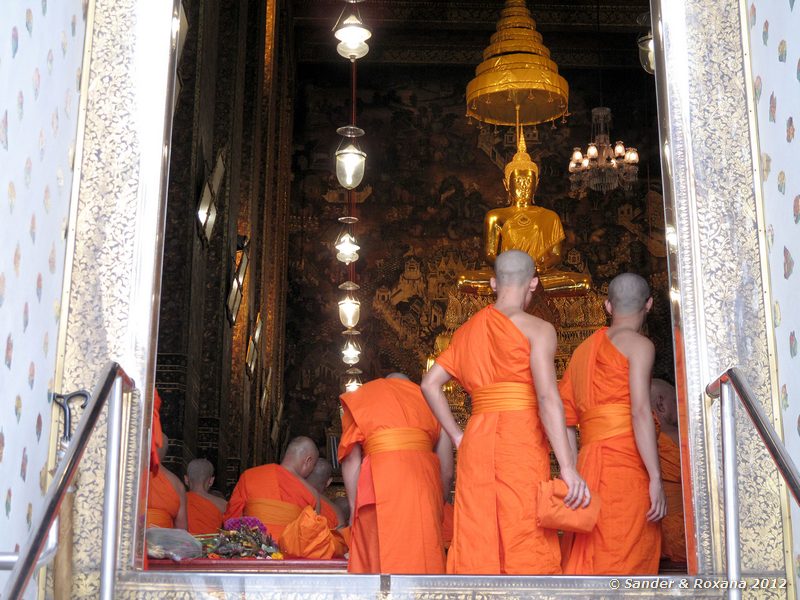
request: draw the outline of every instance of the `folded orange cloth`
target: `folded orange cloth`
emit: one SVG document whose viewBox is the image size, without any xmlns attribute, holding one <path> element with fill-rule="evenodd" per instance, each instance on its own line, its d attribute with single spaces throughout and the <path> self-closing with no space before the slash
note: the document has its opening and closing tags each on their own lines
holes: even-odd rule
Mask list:
<svg viewBox="0 0 800 600">
<path fill-rule="evenodd" d="M 326 518 L 316 513 L 312 507 L 308 506 L 301 511 L 299 516 L 285 527 L 278 542 L 281 549 L 287 556 L 309 559 L 330 559 L 336 556 L 342 556 L 347 549 L 342 547 L 344 543 L 337 543 L 342 537 L 336 532 L 337 538 L 329 527 Z"/>
<path fill-rule="evenodd" d="M 569 491 L 565 482 L 560 479 L 539 482 L 538 492 L 537 519 L 538 525 L 544 528 L 583 533 L 589 533 L 596 525 L 600 510 L 600 498 L 594 494 L 588 507 L 573 509 L 564 504 L 564 499 Z"/>
</svg>

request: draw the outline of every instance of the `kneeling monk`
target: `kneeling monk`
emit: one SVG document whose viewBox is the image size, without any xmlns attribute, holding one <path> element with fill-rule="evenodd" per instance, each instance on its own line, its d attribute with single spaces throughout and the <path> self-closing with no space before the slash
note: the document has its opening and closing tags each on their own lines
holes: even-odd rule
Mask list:
<svg viewBox="0 0 800 600">
<path fill-rule="evenodd" d="M 458 574 L 560 574 L 561 560 L 557 531 L 540 527 L 537 522 L 538 483 L 550 479 L 549 439 L 561 469 L 561 477 L 568 486 L 567 505 L 572 508 L 589 505 L 590 495 L 575 466 L 575 457 L 568 440 L 562 404 L 557 388 L 554 358 L 557 340 L 553 325 L 524 312 L 538 283 L 532 258 L 523 252 L 513 250 L 500 253 L 495 264 L 495 277 L 489 282 L 497 294 L 496 303 L 478 312 L 455 332 L 450 344 L 423 379 L 422 388 L 427 401 L 458 450 L 453 539 L 447 557 L 447 572 Z M 441 387 L 454 376 L 472 397 L 472 414 L 463 433 L 454 419 Z"/>
<path fill-rule="evenodd" d="M 187 508 L 188 530 L 192 535 L 197 535 L 217 533 L 222 526 L 223 521 L 222 517 L 227 507 L 227 502 L 223 499 L 208 492 L 214 481 L 214 467 L 207 459 L 194 459 L 189 463 L 184 479 L 189 489 L 187 493 Z"/>
<path fill-rule="evenodd" d="M 168 449 L 169 440 L 166 435 L 162 435 L 162 445 L 157 447 L 158 461 L 158 466 L 151 470 L 147 499 L 146 520 L 146 527 L 178 528 L 187 529 L 186 502 L 186 494 L 185 489 L 179 478 L 162 465 Z"/>
<path fill-rule="evenodd" d="M 678 420 L 675 388 L 666 381 L 659 379 L 652 379 L 650 394 L 652 408 L 659 421 L 660 431 L 657 439 L 662 478 L 667 506 L 667 515 L 661 520 L 662 534 L 661 555 L 674 562 L 682 563 L 687 561 L 680 456 L 678 430 Z"/>
<path fill-rule="evenodd" d="M 577 467 L 590 487 L 602 500 L 597 525 L 589 534 L 576 534 L 565 568 L 567 574 L 597 575 L 656 574 L 659 566 L 661 537 L 659 520 L 664 516 L 666 508 L 656 443 L 655 428 L 650 406 L 650 380 L 654 357 L 654 345 L 639 332 L 652 305 L 647 282 L 637 274 L 625 273 L 612 280 L 605 306 L 612 319 L 612 324 L 597 331 L 575 350 L 560 385 L 560 389 L 573 444 L 575 440 L 574 426 L 580 425 L 581 447 Z"/>
<path fill-rule="evenodd" d="M 268 464 L 246 470 L 240 477 L 228 503 L 224 519 L 242 516 L 254 516 L 265 524 L 270 535 L 281 547 L 290 546 L 289 554 L 303 558 L 329 558 L 343 553 L 342 545 L 334 541 L 330 529 L 337 526 L 337 522 L 330 522 L 316 514 L 321 510 L 319 494 L 305 479 L 313 470 L 319 457 L 318 449 L 310 438 L 302 436 L 293 439 L 288 445 L 281 464 Z M 282 536 L 288 528 L 291 538 L 286 545 L 281 542 Z"/>
<path fill-rule="evenodd" d="M 320 457 L 317 461 L 313 470 L 305 480 L 315 489 L 319 496 L 321 509 L 320 514 L 326 518 L 331 528 L 338 528 L 347 526 L 348 524 L 344 514 L 339 507 L 325 496 L 325 492 L 332 482 L 333 467 L 327 459 Z"/>
<path fill-rule="evenodd" d="M 342 420 L 343 432 L 339 448 L 339 457 L 352 515 L 352 530 L 348 571 L 352 573 L 384 573 L 429 574 L 443 573 L 445 566 L 441 529 L 444 489 L 449 489 L 452 472 L 452 447 L 425 401 L 418 386 L 400 374 L 393 374 L 384 379 L 373 380 L 357 390 L 340 396 L 344 410 Z"/>
</svg>

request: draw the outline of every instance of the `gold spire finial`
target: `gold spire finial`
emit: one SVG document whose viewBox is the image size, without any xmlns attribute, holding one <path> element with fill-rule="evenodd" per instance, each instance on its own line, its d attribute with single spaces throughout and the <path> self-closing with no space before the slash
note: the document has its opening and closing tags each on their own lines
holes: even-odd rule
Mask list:
<svg viewBox="0 0 800 600">
<path fill-rule="evenodd" d="M 516 171 L 533 171 L 536 182 L 538 182 L 539 175 L 539 171 L 538 167 L 527 152 L 526 142 L 525 141 L 523 127 L 519 126 L 518 132 L 517 151 L 510 162 L 506 166 L 504 171 L 506 187 L 509 184 L 511 174 Z M 534 182 L 534 190 L 536 185 Z"/>
</svg>

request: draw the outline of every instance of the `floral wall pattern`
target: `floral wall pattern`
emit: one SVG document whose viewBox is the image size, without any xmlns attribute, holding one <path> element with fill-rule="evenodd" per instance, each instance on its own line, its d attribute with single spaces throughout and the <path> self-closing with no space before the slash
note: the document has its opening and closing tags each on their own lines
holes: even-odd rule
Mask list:
<svg viewBox="0 0 800 600">
<path fill-rule="evenodd" d="M 0 197 L 0 342 L 4 358 L 0 370 L 0 532 L 0 552 L 15 552 L 26 542 L 33 519 L 45 493 L 52 404 L 50 397 L 55 370 L 58 327 L 64 271 L 66 237 L 75 154 L 81 73 L 88 0 L 14 0 L 0 4 Z M 4 575 L 0 575 L 0 587 L 5 583 Z"/>
<path fill-rule="evenodd" d="M 749 6 L 750 49 L 761 161 L 761 174 L 767 242 L 780 398 L 785 442 L 790 453 L 796 460 L 800 455 L 800 362 L 797 337 L 800 333 L 800 312 L 796 309 L 800 295 L 800 267 L 795 268 L 795 260 L 800 259 L 800 162 L 797 157 L 800 145 L 795 139 L 795 127 L 800 118 L 800 40 L 797 35 L 800 24 L 800 8 L 794 0 L 754 0 Z M 800 571 L 800 508 L 792 502 L 794 547 L 796 574 Z"/>
</svg>

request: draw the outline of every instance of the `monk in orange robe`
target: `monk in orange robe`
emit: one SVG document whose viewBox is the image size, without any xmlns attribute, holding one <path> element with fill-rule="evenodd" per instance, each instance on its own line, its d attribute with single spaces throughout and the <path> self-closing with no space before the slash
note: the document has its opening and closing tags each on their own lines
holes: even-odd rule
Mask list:
<svg viewBox="0 0 800 600">
<path fill-rule="evenodd" d="M 317 507 L 317 495 L 305 479 L 312 471 L 318 458 L 318 450 L 316 444 L 309 438 L 301 436 L 293 439 L 287 447 L 284 458 L 280 464 L 268 464 L 246 470 L 240 477 L 229 500 L 224 519 L 242 516 L 252 516 L 261 520 L 266 526 L 271 536 L 277 542 L 285 527 L 299 516 L 305 506 Z"/>
<path fill-rule="evenodd" d="M 217 533 L 222 526 L 223 521 L 222 517 L 227 507 L 227 503 L 224 499 L 214 495 L 209 492 L 214 480 L 214 467 L 207 459 L 194 459 L 189 463 L 184 480 L 189 490 L 187 494 L 187 508 L 188 530 L 192 535 L 199 535 Z"/>
<path fill-rule="evenodd" d="M 418 386 L 399 373 L 371 381 L 357 390 L 341 396 L 343 434 L 338 448 L 344 481 L 351 507 L 352 525 L 348 573 L 436 574 L 444 572 L 445 564 L 441 533 L 443 494 L 443 479 L 448 482 L 452 475 L 452 448 L 426 403 Z"/>
<path fill-rule="evenodd" d="M 153 527 L 187 529 L 186 507 L 186 493 L 183 485 L 177 476 L 164 467 L 163 462 L 167 452 L 169 441 L 166 435 L 162 435 L 162 444 L 158 449 L 159 467 L 154 475 L 151 470 L 148 490 L 146 514 L 146 527 Z"/>
<path fill-rule="evenodd" d="M 320 457 L 317 461 L 314 468 L 306 480 L 317 492 L 319 496 L 321 509 L 320 514 L 325 517 L 330 524 L 330 528 L 344 527 L 348 524 L 343 513 L 339 507 L 325 496 L 325 492 L 332 482 L 333 468 L 329 460 Z"/>
<path fill-rule="evenodd" d="M 657 441 L 663 482 L 667 506 L 667 515 L 661 520 L 662 534 L 661 554 L 673 562 L 683 563 L 687 561 L 680 456 L 678 430 L 678 420 L 675 388 L 666 381 L 659 379 L 652 379 L 650 392 L 651 406 L 657 417 L 660 428 Z"/>
<path fill-rule="evenodd" d="M 612 324 L 597 331 L 575 350 L 560 385 L 560 389 L 571 434 L 571 442 L 575 444 L 575 426 L 580 425 L 581 447 L 577 467 L 591 488 L 602 500 L 598 521 L 595 528 L 588 534 L 576 534 L 565 567 L 565 573 L 583 575 L 657 574 L 659 565 L 660 523 L 666 509 L 649 396 L 651 373 L 655 351 L 652 342 L 639 333 L 652 303 L 647 282 L 638 275 L 626 273 L 612 280 L 605 306 L 612 318 Z"/>
<path fill-rule="evenodd" d="M 319 456 L 317 447 L 312 439 L 302 436 L 291 440 L 281 464 L 268 464 L 246 470 L 241 476 L 230 498 L 224 520 L 240 516 L 252 516 L 261 520 L 274 540 L 293 557 L 319 559 L 340 556 L 346 551 L 346 546 L 340 536 L 331 531 L 339 523 L 334 519 L 330 520 L 320 515 L 321 509 L 320 495 L 305 479 L 312 472 Z M 284 540 L 284 533 L 291 537 Z"/>
<path fill-rule="evenodd" d="M 151 429 L 150 460 L 149 468 L 151 473 L 155 475 L 158 471 L 160 463 L 159 455 L 159 451 L 162 447 L 164 443 L 163 434 L 160 417 L 160 410 L 162 402 L 157 389 L 154 389 L 153 411 Z"/>
<path fill-rule="evenodd" d="M 458 449 L 453 537 L 447 560 L 447 573 L 461 574 L 561 574 L 561 559 L 557 531 L 537 526 L 538 483 L 550 479 L 549 438 L 569 490 L 564 502 L 571 508 L 589 505 L 590 493 L 575 467 L 575 456 L 568 442 L 562 403 L 557 388 L 554 360 L 557 340 L 553 325 L 524 312 L 538 284 L 533 260 L 524 252 L 512 250 L 499 254 L 490 284 L 498 296 L 494 304 L 478 312 L 456 331 L 449 346 L 421 382 L 424 395 L 440 423 Z M 472 397 L 472 413 L 465 431 L 461 431 L 453 416 L 441 387 L 453 376 Z"/>
</svg>

